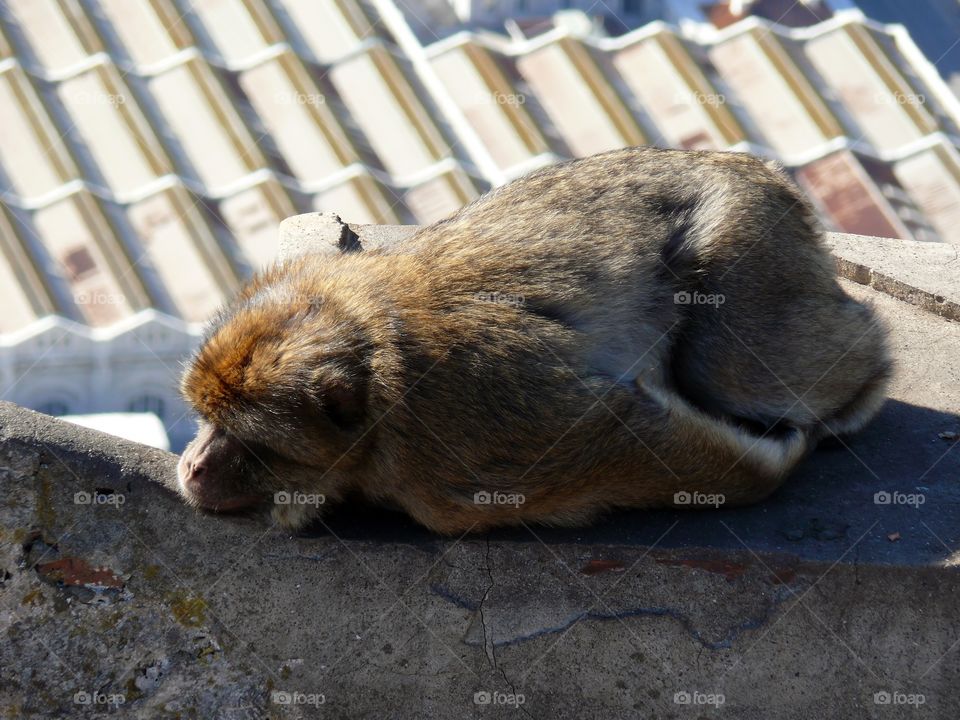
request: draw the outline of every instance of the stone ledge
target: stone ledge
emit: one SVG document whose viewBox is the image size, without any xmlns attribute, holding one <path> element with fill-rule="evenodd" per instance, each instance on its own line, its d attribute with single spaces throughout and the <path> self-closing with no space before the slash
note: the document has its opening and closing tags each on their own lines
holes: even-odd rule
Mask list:
<svg viewBox="0 0 960 720">
<path fill-rule="evenodd" d="M 2 716 L 44 718 L 102 716 L 102 706 L 75 704 L 75 692 L 124 696 L 123 717 L 485 717 L 508 710 L 475 704 L 475 693 L 523 694 L 522 715 L 539 718 L 693 717 L 715 711 L 674 703 L 676 693 L 722 694 L 727 717 L 789 719 L 814 706 L 822 717 L 916 717 L 914 705 L 875 705 L 874 693 L 922 694 L 929 717 L 953 718 L 960 701 L 958 549 L 960 545 L 960 451 L 940 434 L 960 431 L 960 325 L 867 286 L 846 282 L 848 292 L 872 302 L 890 326 L 898 369 L 890 402 L 869 429 L 845 446 L 817 451 L 772 499 L 755 507 L 704 513 L 666 511 L 617 513 L 593 528 L 578 530 L 518 529 L 453 540 L 434 537 L 401 515 L 360 506 L 337 508 L 325 522 L 294 538 L 267 526 L 262 517 L 208 515 L 188 508 L 171 493 L 176 457 L 0 402 L 0 710 Z M 287 222 L 284 250 L 382 246 L 412 229 L 337 227 L 335 235 L 307 217 Z M 920 506 L 874 503 L 877 491 L 924 496 Z M 324 706 L 272 704 L 270 691 L 298 692 Z M 873 270 L 853 238 L 841 252 Z M 901 268 L 912 284 L 923 284 L 921 268 Z M 877 274 L 894 273 L 877 261 Z"/>
<path fill-rule="evenodd" d="M 897 373 L 886 408 L 867 431 L 835 450 L 821 449 L 768 504 L 731 512 L 753 528 L 747 541 L 751 548 L 776 553 L 798 554 L 806 560 L 831 561 L 831 551 L 795 540 L 812 536 L 836 539 L 837 527 L 857 537 L 878 522 L 901 534 L 895 543 L 883 537 L 860 544 L 859 559 L 866 562 L 930 565 L 946 562 L 942 546 L 929 533 L 944 533 L 957 542 L 956 528 L 960 526 L 960 452 L 939 435 L 959 431 L 960 393 L 960 325 L 943 318 L 960 306 L 960 274 L 951 272 L 951 263 L 957 265 L 957 249 L 951 246 L 830 233 L 828 241 L 838 262 L 846 291 L 874 306 L 890 328 Z M 280 257 L 285 258 L 308 252 L 356 252 L 400 246 L 418 227 L 346 224 L 335 213 L 312 213 L 288 218 L 280 227 Z M 580 536 L 611 542 L 653 543 L 667 526 L 664 515 L 648 512 L 644 526 L 614 519 Z M 687 515 L 671 533 L 677 545 L 737 549 L 736 541 L 724 529 L 707 530 L 697 515 Z M 883 491 L 923 495 L 935 512 L 922 523 L 918 512 L 904 506 L 873 506 L 873 492 Z M 809 528 L 804 526 L 801 509 L 809 514 Z M 816 476 L 813 486 L 803 484 Z"/>
<path fill-rule="evenodd" d="M 960 248 L 954 245 L 939 243 L 930 243 L 835 233 L 829 233 L 826 237 L 838 264 L 838 271 L 843 277 L 952 320 L 960 320 Z"/>
</svg>

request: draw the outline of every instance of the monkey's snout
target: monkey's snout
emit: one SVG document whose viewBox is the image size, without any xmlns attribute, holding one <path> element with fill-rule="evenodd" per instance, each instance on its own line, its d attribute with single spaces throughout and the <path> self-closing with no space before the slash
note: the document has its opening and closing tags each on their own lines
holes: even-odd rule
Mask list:
<svg viewBox="0 0 960 720">
<path fill-rule="evenodd" d="M 248 508 L 258 504 L 261 500 L 260 496 L 233 492 L 226 485 L 223 478 L 218 478 L 212 468 L 205 453 L 193 453 L 189 447 L 181 457 L 178 463 L 178 483 L 180 491 L 186 498 L 192 500 L 205 509 L 219 511 L 230 511 Z"/>
</svg>

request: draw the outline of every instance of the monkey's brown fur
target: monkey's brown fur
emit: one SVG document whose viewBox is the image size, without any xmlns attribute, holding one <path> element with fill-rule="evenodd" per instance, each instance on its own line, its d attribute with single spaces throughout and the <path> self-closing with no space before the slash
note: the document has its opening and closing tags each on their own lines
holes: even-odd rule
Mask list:
<svg viewBox="0 0 960 720">
<path fill-rule="evenodd" d="M 442 222 L 424 228 L 397 250 L 302 257 L 273 266 L 251 282 L 214 321 L 183 379 L 183 392 L 205 421 L 180 464 L 180 482 L 187 498 L 207 507 L 224 508 L 270 499 L 279 489 L 324 494 L 327 506 L 351 490 L 403 509 L 435 532 L 455 533 L 523 522 L 583 525 L 610 508 L 670 506 L 681 491 L 723 495 L 727 504 L 752 503 L 769 495 L 821 436 L 857 430 L 879 409 L 890 370 L 883 330 L 870 310 L 843 294 L 810 208 L 783 174 L 748 155 L 632 148 L 546 168 L 488 194 Z M 314 505 L 275 505 L 274 516 L 288 528 L 309 522 Z M 477 493 L 513 494 L 485 504 Z"/>
</svg>

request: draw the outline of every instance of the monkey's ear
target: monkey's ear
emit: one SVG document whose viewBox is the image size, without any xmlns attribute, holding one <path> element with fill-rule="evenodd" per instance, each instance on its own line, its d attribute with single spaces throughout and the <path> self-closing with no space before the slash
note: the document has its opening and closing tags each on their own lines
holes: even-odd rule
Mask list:
<svg viewBox="0 0 960 720">
<path fill-rule="evenodd" d="M 363 421 L 366 415 L 366 406 L 367 396 L 365 379 L 357 378 L 353 382 L 339 378 L 325 383 L 321 391 L 321 401 L 324 414 L 333 424 L 342 430 L 352 430 L 357 428 Z"/>
</svg>

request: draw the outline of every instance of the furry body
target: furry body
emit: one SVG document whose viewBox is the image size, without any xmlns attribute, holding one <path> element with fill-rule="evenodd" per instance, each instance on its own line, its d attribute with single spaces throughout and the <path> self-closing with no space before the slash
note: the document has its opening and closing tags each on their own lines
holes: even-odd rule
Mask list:
<svg viewBox="0 0 960 720">
<path fill-rule="evenodd" d="M 183 379 L 183 392 L 202 416 L 206 453 L 185 451 L 180 476 L 186 497 L 209 507 L 222 507 L 240 496 L 268 499 L 279 489 L 323 494 L 329 504 L 352 490 L 403 509 L 433 531 L 455 533 L 517 523 L 584 524 L 610 508 L 672 506 L 680 493 L 722 495 L 727 504 L 755 502 L 770 494 L 820 437 L 857 430 L 879 409 L 890 370 L 883 331 L 871 311 L 843 293 L 811 210 L 784 174 L 747 155 L 632 148 L 545 168 L 483 196 L 448 219 L 422 229 L 395 250 L 301 257 L 274 266 L 253 280 L 215 320 Z M 316 506 L 277 505 L 274 516 L 293 528 L 310 521 Z"/>
</svg>

